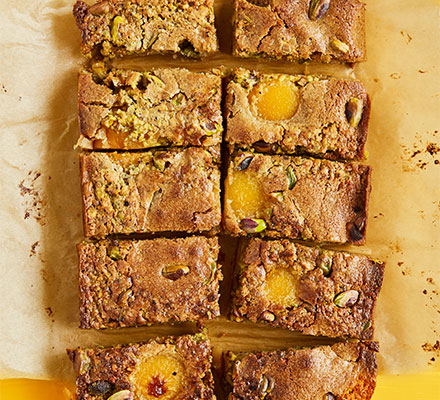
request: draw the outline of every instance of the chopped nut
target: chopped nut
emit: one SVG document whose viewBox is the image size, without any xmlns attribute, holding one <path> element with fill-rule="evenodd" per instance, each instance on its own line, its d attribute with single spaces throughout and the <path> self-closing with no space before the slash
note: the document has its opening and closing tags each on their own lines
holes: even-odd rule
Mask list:
<svg viewBox="0 0 440 400">
<path fill-rule="evenodd" d="M 238 170 L 242 171 L 248 168 L 250 164 L 254 157 L 250 156 L 248 157 L 246 157 L 238 166 Z"/>
<path fill-rule="evenodd" d="M 103 15 L 109 13 L 110 9 L 108 2 L 101 1 L 93 5 L 88 9 L 89 13 L 95 16 Z"/>
<path fill-rule="evenodd" d="M 334 302 L 337 306 L 342 308 L 345 307 L 350 307 L 354 305 L 358 300 L 359 296 L 359 292 L 355 290 L 349 290 L 339 294 L 335 297 Z"/>
<path fill-rule="evenodd" d="M 106 77 L 107 71 L 107 67 L 105 63 L 103 62 L 96 62 L 92 64 L 91 68 L 94 75 L 100 79 L 104 79 Z"/>
<path fill-rule="evenodd" d="M 127 390 L 123 390 L 115 393 L 106 400 L 133 400 L 134 396 L 134 395 L 131 391 Z"/>
<path fill-rule="evenodd" d="M 190 272 L 190 270 L 188 266 L 180 265 L 176 265 L 172 266 L 167 266 L 162 269 L 162 275 L 166 278 L 175 281 Z"/>
<path fill-rule="evenodd" d="M 359 216 L 354 222 L 347 225 L 350 238 L 354 243 L 362 241 L 364 239 L 364 235 L 363 230 L 365 223 L 365 217 Z"/>
<path fill-rule="evenodd" d="M 313 21 L 315 21 L 321 18 L 325 15 L 329 8 L 330 4 L 330 0 L 312 0 L 310 1 L 309 14 L 309 18 Z"/>
<path fill-rule="evenodd" d="M 259 395 L 264 398 L 264 396 L 265 396 L 271 392 L 274 386 L 274 384 L 273 380 L 265 375 L 262 375 L 261 379 L 259 383 L 258 390 Z"/>
<path fill-rule="evenodd" d="M 292 167 L 290 166 L 288 166 L 286 172 L 287 170 L 288 185 L 288 189 L 291 190 L 295 186 L 297 182 L 297 178 Z"/>
<path fill-rule="evenodd" d="M 319 266 L 323 272 L 324 274 L 324 276 L 329 276 L 331 272 L 332 268 L 332 264 L 333 260 L 332 258 L 328 258 L 326 259 L 322 259 Z"/>
<path fill-rule="evenodd" d="M 284 198 L 283 192 L 275 192 L 271 193 L 271 196 L 278 200 L 280 202 L 282 202 Z"/>
<path fill-rule="evenodd" d="M 116 261 L 121 260 L 123 258 L 121 254 L 120 253 L 120 249 L 118 247 L 115 247 L 111 248 L 108 254 L 108 256 L 112 259 Z"/>
<path fill-rule="evenodd" d="M 128 22 L 124 16 L 116 16 L 113 21 L 112 23 L 111 30 L 111 35 L 113 42 L 115 42 L 117 45 L 119 42 L 119 26 Z"/>
<path fill-rule="evenodd" d="M 345 43 L 337 39 L 334 40 L 330 42 L 330 44 L 333 49 L 341 52 L 345 54 L 348 53 L 350 49 L 349 46 Z"/>
<path fill-rule="evenodd" d="M 217 264 L 216 262 L 212 262 L 211 265 L 211 272 L 210 276 L 206 281 L 205 283 L 208 285 L 214 280 L 216 275 L 217 269 Z"/>
<path fill-rule="evenodd" d="M 356 98 L 352 98 L 347 102 L 345 110 L 345 114 L 349 124 L 354 127 L 357 127 L 362 117 L 363 110 L 363 106 L 362 101 Z"/>
<path fill-rule="evenodd" d="M 372 327 L 372 323 L 371 320 L 368 320 L 363 326 L 363 331 L 365 331 L 371 328 Z"/>
<path fill-rule="evenodd" d="M 250 218 L 246 218 L 242 220 L 241 220 L 240 224 L 243 230 L 247 232 L 248 233 L 257 233 L 262 231 L 266 229 L 267 227 L 266 222 L 262 219 Z"/>
<path fill-rule="evenodd" d="M 271 312 L 267 311 L 264 311 L 261 316 L 262 319 L 266 321 L 272 322 L 276 319 L 275 315 Z"/>
<path fill-rule="evenodd" d="M 166 86 L 165 85 L 165 83 L 158 77 L 150 72 L 145 72 L 143 75 L 144 80 L 150 83 L 154 83 L 162 87 Z"/>
</svg>

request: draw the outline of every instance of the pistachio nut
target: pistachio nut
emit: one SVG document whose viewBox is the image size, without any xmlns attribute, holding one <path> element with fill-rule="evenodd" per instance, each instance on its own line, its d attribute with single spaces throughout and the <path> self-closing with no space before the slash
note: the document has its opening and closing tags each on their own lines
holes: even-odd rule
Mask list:
<svg viewBox="0 0 440 400">
<path fill-rule="evenodd" d="M 154 83 L 162 87 L 166 86 L 165 85 L 165 83 L 158 77 L 152 73 L 150 72 L 145 72 L 143 75 L 144 80 L 150 83 Z"/>
<path fill-rule="evenodd" d="M 365 217 L 363 216 L 359 216 L 354 222 L 347 225 L 349 236 L 352 242 L 356 243 L 361 241 L 364 239 L 364 235 Z"/>
<path fill-rule="evenodd" d="M 309 18 L 313 21 L 315 21 L 321 18 L 325 15 L 329 8 L 330 4 L 330 0 L 312 0 L 310 1 L 309 12 Z"/>
<path fill-rule="evenodd" d="M 363 331 L 365 331 L 371 328 L 372 324 L 371 320 L 369 320 L 365 322 L 363 326 Z"/>
<path fill-rule="evenodd" d="M 348 307 L 352 307 L 358 300 L 359 296 L 359 292 L 355 290 L 349 290 L 338 294 L 334 299 L 334 304 L 339 307 L 341 308 Z"/>
<path fill-rule="evenodd" d="M 261 398 L 263 398 L 272 391 L 273 387 L 274 387 L 274 383 L 273 379 L 263 374 L 260 380 L 258 388 L 258 394 L 259 394 Z"/>
<path fill-rule="evenodd" d="M 120 251 L 119 247 L 112 247 L 109 252 L 108 255 L 110 258 L 116 261 L 120 260 L 123 258 L 121 254 L 120 255 Z"/>
<path fill-rule="evenodd" d="M 288 166 L 286 170 L 287 174 L 288 182 L 288 189 L 291 190 L 295 186 L 297 182 L 297 178 L 292 167 L 290 166 Z"/>
<path fill-rule="evenodd" d="M 113 20 L 111 27 L 111 36 L 114 43 L 118 44 L 119 40 L 119 28 L 121 24 L 124 24 L 128 22 L 124 16 L 116 16 Z"/>
<path fill-rule="evenodd" d="M 182 104 L 186 101 L 186 96 L 181 92 L 178 93 L 172 97 L 171 101 L 174 106 L 178 106 Z"/>
<path fill-rule="evenodd" d="M 345 114 L 349 124 L 354 127 L 357 127 L 362 117 L 363 109 L 363 105 L 361 100 L 353 97 L 347 103 L 345 109 Z"/>
<path fill-rule="evenodd" d="M 272 146 L 271 144 L 266 142 L 262 140 L 256 142 L 251 146 L 258 152 L 262 152 L 262 153 L 270 151 Z"/>
<path fill-rule="evenodd" d="M 262 231 L 266 229 L 267 227 L 266 222 L 262 219 L 250 218 L 246 218 L 242 220 L 241 219 L 240 225 L 242 229 L 248 233 L 257 233 Z"/>
<path fill-rule="evenodd" d="M 239 171 L 242 171 L 248 168 L 250 164 L 254 157 L 253 156 L 249 156 L 245 158 L 241 161 L 237 168 L 238 168 Z"/>
<path fill-rule="evenodd" d="M 162 275 L 166 278 L 175 281 L 183 276 L 188 274 L 190 271 L 189 267 L 184 265 L 172 265 L 170 266 L 165 266 L 162 270 Z"/>
<path fill-rule="evenodd" d="M 128 390 L 123 390 L 115 393 L 106 400 L 133 400 L 134 398 L 134 393 Z"/>
<path fill-rule="evenodd" d="M 105 1 L 101 1 L 93 5 L 88 9 L 89 13 L 95 16 L 103 15 L 108 13 L 110 10 L 109 3 Z"/>
<path fill-rule="evenodd" d="M 322 259 L 319 266 L 323 272 L 324 276 L 329 276 L 331 272 L 332 268 L 332 264 L 333 260 L 332 258 L 325 258 L 327 259 Z"/>
<path fill-rule="evenodd" d="M 100 79 L 104 79 L 106 77 L 107 71 L 107 67 L 105 63 L 100 61 L 98 62 L 94 62 L 91 67 L 93 74 Z"/>
<path fill-rule="evenodd" d="M 211 265 L 211 272 L 209 278 L 204 282 L 208 285 L 214 280 L 216 275 L 217 269 L 217 264 L 216 262 L 212 262 Z"/>
<path fill-rule="evenodd" d="M 275 192 L 271 193 L 271 196 L 278 200 L 280 202 L 282 202 L 284 198 L 283 192 Z"/>
<path fill-rule="evenodd" d="M 269 322 L 273 322 L 276 318 L 275 314 L 269 311 L 264 311 L 261 316 L 262 319 Z"/>
<path fill-rule="evenodd" d="M 331 47 L 335 50 L 345 54 L 349 52 L 350 49 L 348 45 L 345 43 L 337 39 L 330 41 L 330 43 Z"/>
</svg>

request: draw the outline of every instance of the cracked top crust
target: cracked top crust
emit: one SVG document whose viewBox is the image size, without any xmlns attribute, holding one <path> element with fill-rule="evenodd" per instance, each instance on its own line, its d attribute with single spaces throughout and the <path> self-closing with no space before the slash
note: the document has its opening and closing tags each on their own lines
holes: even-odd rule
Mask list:
<svg viewBox="0 0 440 400">
<path fill-rule="evenodd" d="M 242 244 L 236 267 L 236 286 L 234 291 L 231 318 L 238 321 L 244 318 L 254 322 L 266 321 L 272 325 L 300 331 L 308 335 L 335 337 L 352 337 L 365 340 L 373 338 L 373 309 L 383 281 L 384 263 L 365 256 L 319 249 L 296 244 L 287 240 L 277 241 L 266 241 L 259 239 L 249 239 Z M 295 301 L 289 305 L 277 303 L 269 298 L 267 292 L 267 276 L 280 269 L 288 270 L 296 280 L 294 297 Z M 339 304 L 336 299 L 349 291 L 355 291 L 356 303 L 347 305 Z"/>
<path fill-rule="evenodd" d="M 276 153 L 293 154 L 309 154 L 331 159 L 360 160 L 364 158 L 364 148 L 367 135 L 370 107 L 369 98 L 362 83 L 354 80 L 304 75 L 265 74 L 238 68 L 234 72 L 226 90 L 225 115 L 227 122 L 226 141 L 233 146 L 249 149 L 255 144 L 254 150 Z M 297 89 L 298 97 L 298 108 L 291 118 L 283 120 L 269 120 L 262 118 L 256 113 L 252 103 L 252 94 L 261 83 L 269 85 L 278 80 L 292 82 Z M 355 126 L 350 125 L 347 115 L 348 102 L 353 98 L 358 99 L 362 105 L 361 117 Z"/>
<path fill-rule="evenodd" d="M 80 155 L 83 204 L 84 232 L 86 236 L 102 236 L 110 234 L 121 234 L 173 231 L 195 232 L 216 230 L 221 220 L 220 195 L 220 173 L 218 165 L 219 148 L 204 149 L 192 147 L 180 150 L 154 151 L 139 153 L 84 153 Z"/>
<path fill-rule="evenodd" d="M 97 329 L 136 326 L 157 323 L 211 319 L 219 316 L 219 281 L 222 277 L 217 261 L 219 249 L 217 238 L 189 237 L 184 239 L 122 240 L 103 240 L 96 243 L 84 242 L 78 245 L 79 264 L 80 312 L 80 327 Z"/>
<path fill-rule="evenodd" d="M 365 4 L 357 0 L 334 0 L 317 2 L 308 0 L 234 0 L 234 34 L 233 51 L 234 55 L 242 57 L 258 57 L 285 58 L 291 60 L 314 60 L 320 62 L 338 61 L 343 62 L 357 62 L 366 60 L 365 27 Z M 328 5 L 321 8 L 322 14 L 317 18 L 310 17 L 310 6 L 315 3 Z"/>
<path fill-rule="evenodd" d="M 79 74 L 79 116 L 80 136 L 78 146 L 88 149 L 142 149 L 161 146 L 202 146 L 207 147 L 220 144 L 222 135 L 221 90 L 221 74 L 214 72 L 193 72 L 180 68 L 161 68 L 143 72 L 117 69 L 108 70 L 104 63 L 95 63 L 92 68 L 93 72 L 83 71 Z"/>
<path fill-rule="evenodd" d="M 313 400 L 320 399 L 361 400 L 368 400 L 372 397 L 376 383 L 377 370 L 376 353 L 378 349 L 377 343 L 338 343 L 332 346 L 322 346 L 314 348 L 292 349 L 286 351 L 258 352 L 245 355 L 235 355 L 229 352 L 224 356 L 228 370 L 228 380 L 233 389 L 229 396 L 229 400 L 259 400 L 266 395 L 272 400 Z"/>
<path fill-rule="evenodd" d="M 218 44 L 214 22 L 213 0 L 113 0 L 101 1 L 91 6 L 79 0 L 74 5 L 73 12 L 77 25 L 81 32 L 82 39 L 81 50 L 86 57 L 97 57 L 112 58 L 116 56 L 148 54 L 177 53 L 187 57 L 201 57 L 218 51 Z"/>
<path fill-rule="evenodd" d="M 246 152 L 239 152 L 231 159 L 225 184 L 225 193 L 223 221 L 226 232 L 235 236 L 243 236 L 249 233 L 259 232 L 267 237 L 299 239 L 321 242 L 350 243 L 358 245 L 365 243 L 368 201 L 371 187 L 371 167 L 356 163 L 344 163 L 333 161 L 287 156 L 265 155 Z M 260 223 L 257 229 L 252 232 L 247 228 L 252 225 L 252 220 Z M 253 205 L 243 210 L 242 205 L 247 202 Z"/>
<path fill-rule="evenodd" d="M 78 348 L 74 350 L 68 350 L 69 357 L 72 361 L 75 372 L 78 376 L 76 382 L 76 400 L 99 400 L 108 399 L 111 395 L 123 390 L 128 390 L 134 394 L 133 400 L 140 399 L 139 393 L 143 389 L 136 386 L 133 381 L 133 376 L 138 370 L 148 368 L 148 362 L 156 357 L 168 356 L 182 364 L 185 369 L 183 380 L 182 391 L 175 398 L 181 400 L 187 400 L 194 399 L 194 395 L 200 400 L 216 400 L 213 389 L 213 378 L 211 372 L 211 350 L 209 341 L 203 335 L 198 334 L 193 336 L 188 335 L 175 338 L 173 337 L 159 338 L 142 343 L 123 345 L 107 348 Z"/>
</svg>

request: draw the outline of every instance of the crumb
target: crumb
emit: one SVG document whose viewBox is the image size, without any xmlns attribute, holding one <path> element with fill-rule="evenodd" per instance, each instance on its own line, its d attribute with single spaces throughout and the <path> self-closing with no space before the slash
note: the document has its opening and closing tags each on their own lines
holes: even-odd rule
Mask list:
<svg viewBox="0 0 440 400">
<path fill-rule="evenodd" d="M 429 283 L 434 285 L 435 283 L 433 279 L 434 278 L 429 277 L 425 279 L 427 280 L 426 281 Z"/>
<path fill-rule="evenodd" d="M 418 72 L 422 74 L 427 73 L 427 71 L 422 69 L 419 69 Z"/>
<path fill-rule="evenodd" d="M 397 265 L 400 267 L 405 263 L 402 261 L 399 262 L 397 262 Z"/>
<path fill-rule="evenodd" d="M 427 294 L 427 290 L 425 289 L 423 290 L 423 294 L 427 295 L 425 294 Z"/>
<path fill-rule="evenodd" d="M 44 210 L 46 203 L 44 199 L 40 189 L 38 188 L 40 185 L 39 178 L 41 177 L 41 173 L 38 171 L 32 171 L 32 170 L 28 172 L 28 178 L 22 180 L 18 186 L 20 191 L 20 195 L 24 198 L 23 203 L 24 208 L 25 206 L 24 215 L 24 219 L 26 220 L 32 217 L 42 226 L 46 224 L 46 218 L 44 214 Z"/>
<path fill-rule="evenodd" d="M 37 251 L 36 250 L 39 245 L 39 241 L 35 241 L 37 242 L 34 242 L 31 246 L 29 257 L 35 256 L 37 253 Z"/>
<path fill-rule="evenodd" d="M 440 354 L 440 343 L 438 339 L 433 345 L 428 343 L 424 343 L 422 346 L 423 350 L 427 352 L 435 352 L 439 354 Z"/>
<path fill-rule="evenodd" d="M 391 74 L 390 73 L 390 77 L 393 79 L 399 79 L 401 78 L 401 74 L 400 74 L 396 72 Z"/>
<path fill-rule="evenodd" d="M 7 93 L 7 90 L 4 84 L 0 84 L 2 85 L 0 86 L 1 90 L 3 93 Z"/>
<path fill-rule="evenodd" d="M 52 307 L 46 307 L 45 310 L 48 316 L 51 317 L 53 316 L 53 312 L 51 308 Z"/>
</svg>

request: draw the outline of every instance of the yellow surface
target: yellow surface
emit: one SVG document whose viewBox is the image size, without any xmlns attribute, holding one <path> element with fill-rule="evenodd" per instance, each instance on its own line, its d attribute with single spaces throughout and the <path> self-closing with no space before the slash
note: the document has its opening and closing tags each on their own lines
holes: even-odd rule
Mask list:
<svg viewBox="0 0 440 400">
<path fill-rule="evenodd" d="M 440 372 L 431 371 L 416 375 L 379 375 L 376 390 L 372 400 L 440 400 Z M 74 389 L 56 381 L 51 381 L 20 379 L 10 379 L 6 380 L 0 380 L 0 400 L 73 400 L 72 393 Z"/>
<path fill-rule="evenodd" d="M 0 399 L 3 400 L 72 400 L 73 396 L 72 394 L 74 390 L 73 387 L 69 387 L 62 383 L 57 381 L 34 380 L 28 379 L 9 379 L 5 380 L 0 380 Z"/>
</svg>

